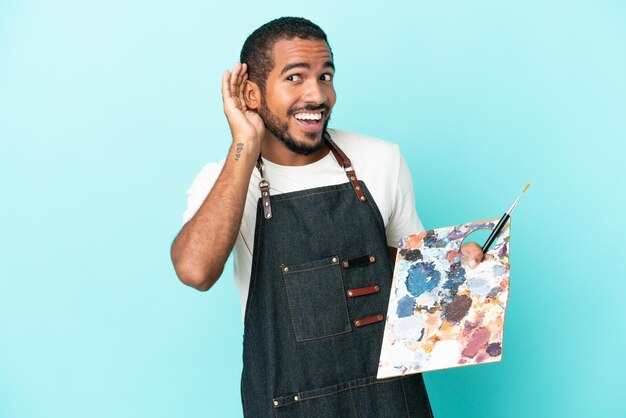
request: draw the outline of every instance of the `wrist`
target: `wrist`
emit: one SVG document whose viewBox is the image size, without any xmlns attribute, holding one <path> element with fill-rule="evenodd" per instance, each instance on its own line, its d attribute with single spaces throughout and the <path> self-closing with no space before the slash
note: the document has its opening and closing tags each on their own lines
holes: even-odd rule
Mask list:
<svg viewBox="0 0 626 418">
<path fill-rule="evenodd" d="M 256 162 L 260 151 L 259 147 L 255 145 L 252 141 L 246 140 L 241 140 L 234 138 L 230 148 L 229 154 L 234 161 L 252 161 Z"/>
</svg>

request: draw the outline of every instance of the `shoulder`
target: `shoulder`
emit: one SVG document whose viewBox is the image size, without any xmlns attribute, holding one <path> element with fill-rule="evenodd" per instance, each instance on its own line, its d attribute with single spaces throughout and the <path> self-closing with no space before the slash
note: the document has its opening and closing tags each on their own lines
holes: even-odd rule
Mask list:
<svg viewBox="0 0 626 418">
<path fill-rule="evenodd" d="M 353 132 L 335 129 L 328 129 L 330 136 L 351 160 L 355 166 L 355 169 L 363 165 L 374 163 L 378 165 L 383 164 L 397 164 L 400 158 L 400 153 L 398 145 L 385 140 Z"/>
</svg>

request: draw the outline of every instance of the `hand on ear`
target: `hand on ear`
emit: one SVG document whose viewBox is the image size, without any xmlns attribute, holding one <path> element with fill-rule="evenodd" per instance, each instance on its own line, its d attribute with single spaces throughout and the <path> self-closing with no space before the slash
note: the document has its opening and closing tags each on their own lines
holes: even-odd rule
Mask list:
<svg viewBox="0 0 626 418">
<path fill-rule="evenodd" d="M 247 68 L 246 64 L 236 63 L 232 71 L 225 71 L 222 80 L 222 92 L 224 111 L 230 127 L 234 142 L 244 144 L 250 140 L 254 146 L 252 151 L 258 155 L 260 144 L 264 134 L 265 126 L 259 115 L 257 114 L 256 109 L 260 104 L 260 90 L 256 84 L 248 80 Z"/>
</svg>

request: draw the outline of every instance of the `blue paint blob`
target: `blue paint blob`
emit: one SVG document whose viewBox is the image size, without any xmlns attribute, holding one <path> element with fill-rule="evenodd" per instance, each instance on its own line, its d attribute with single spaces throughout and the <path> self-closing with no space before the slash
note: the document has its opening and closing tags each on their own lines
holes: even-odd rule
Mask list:
<svg viewBox="0 0 626 418">
<path fill-rule="evenodd" d="M 482 297 L 487 297 L 492 289 L 490 282 L 483 276 L 475 277 L 468 281 L 467 285 L 472 294 L 478 295 Z"/>
<path fill-rule="evenodd" d="M 452 291 L 451 293 L 456 293 L 461 284 L 465 282 L 466 278 L 465 273 L 465 269 L 461 267 L 461 261 L 454 263 L 450 265 L 450 269 L 447 273 L 447 280 L 443 287 Z"/>
<path fill-rule="evenodd" d="M 444 240 L 439 240 L 435 232 L 431 230 L 432 231 L 428 231 L 423 239 L 424 246 L 427 247 L 433 248 L 440 247 L 445 247 L 446 243 Z"/>
<path fill-rule="evenodd" d="M 465 278 L 465 270 L 462 266 L 461 268 L 461 263 L 459 260 L 458 262 L 451 264 L 450 267 L 448 274 L 449 279 L 455 279 L 455 281 L 462 280 L 466 279 Z"/>
<path fill-rule="evenodd" d="M 496 286 L 497 287 L 493 287 L 487 296 L 487 297 L 492 298 L 496 297 L 500 292 L 501 291 L 500 287 Z"/>
<path fill-rule="evenodd" d="M 455 228 L 448 234 L 449 235 L 445 238 L 448 240 L 454 240 L 462 238 L 467 234 Z"/>
<path fill-rule="evenodd" d="M 505 267 L 501 265 L 495 265 L 493 268 L 493 273 L 495 276 L 499 276 L 503 275 L 506 271 L 506 267 Z"/>
<path fill-rule="evenodd" d="M 427 262 L 423 263 L 416 263 L 409 268 L 406 283 L 407 289 L 411 295 L 416 297 L 435 288 L 440 280 L 440 273 L 436 270 L 433 262 Z"/>
<path fill-rule="evenodd" d="M 399 318 L 408 317 L 412 315 L 415 303 L 415 301 L 411 296 L 406 295 L 398 301 L 398 305 L 396 313 Z"/>
</svg>

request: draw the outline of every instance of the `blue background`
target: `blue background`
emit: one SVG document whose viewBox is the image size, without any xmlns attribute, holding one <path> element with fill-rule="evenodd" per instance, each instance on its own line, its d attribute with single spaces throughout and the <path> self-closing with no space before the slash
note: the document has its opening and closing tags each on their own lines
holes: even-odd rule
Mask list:
<svg viewBox="0 0 626 418">
<path fill-rule="evenodd" d="M 399 142 L 414 177 L 418 212 L 427 229 L 500 216 L 528 180 L 533 183 L 514 215 L 512 230 L 512 282 L 502 363 L 425 374 L 435 414 L 440 417 L 622 417 L 624 408 L 618 404 L 623 388 L 626 304 L 624 300 L 624 164 L 626 129 L 626 4 L 622 1 L 385 1 L 369 5 L 360 1 L 272 2 L 240 1 L 230 5 L 197 1 L 24 1 L 0 0 L 0 418 L 241 417 L 239 390 L 242 328 L 239 299 L 233 283 L 231 264 L 213 290 L 203 294 L 179 284 L 169 260 L 169 245 L 180 227 L 187 189 L 204 163 L 224 157 L 231 137 L 221 108 L 220 81 L 223 70 L 233 66 L 245 37 L 257 26 L 280 15 L 304 15 L 324 27 L 336 58 L 338 102 L 330 125 Z"/>
</svg>

